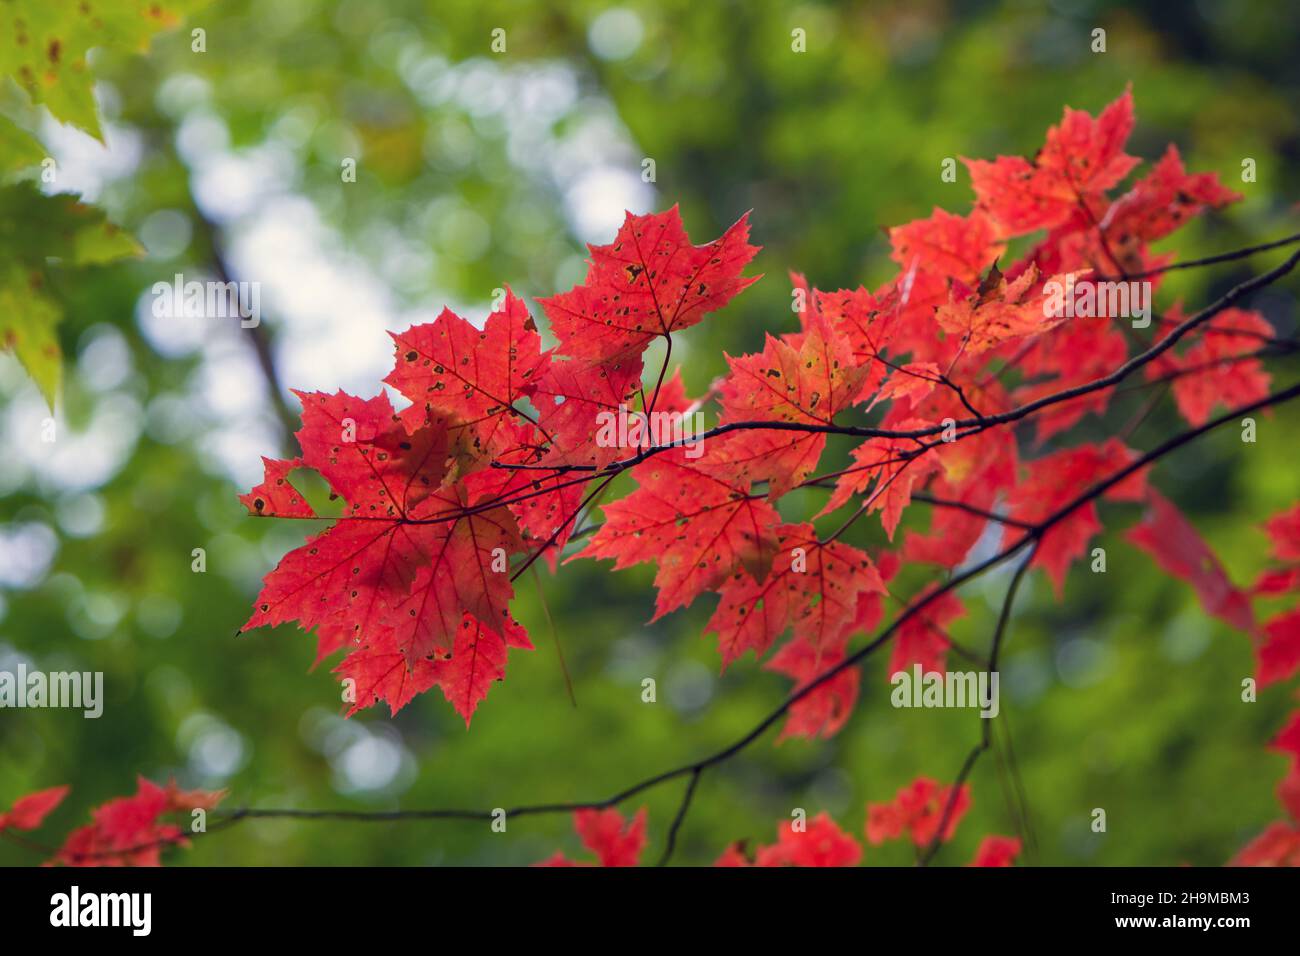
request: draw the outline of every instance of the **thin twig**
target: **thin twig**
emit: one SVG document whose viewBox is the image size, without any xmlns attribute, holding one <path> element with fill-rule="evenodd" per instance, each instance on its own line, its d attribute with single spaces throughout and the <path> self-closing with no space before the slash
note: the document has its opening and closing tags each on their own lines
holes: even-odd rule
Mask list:
<svg viewBox="0 0 1300 956">
<path fill-rule="evenodd" d="M 1300 242 L 1300 232 L 1277 240 L 1210 256 L 1177 262 L 1141 272 L 1130 273 L 1123 276 L 1097 275 L 1095 281 L 1118 281 L 1122 279 L 1135 280 L 1149 277 L 1169 272 L 1242 259 L 1258 253 Z"/>
<path fill-rule="evenodd" d="M 969 752 L 955 781 L 951 788 L 940 820 L 934 835 L 920 856 L 918 863 L 922 866 L 928 865 L 943 841 L 962 788 L 980 755 L 992 745 L 992 722 L 998 718 L 981 716 L 980 742 Z M 995 630 L 989 655 L 985 670 L 990 674 L 997 673 L 999 654 L 1008 626 L 1016 597 L 1023 579 L 1036 554 L 1041 537 L 1036 531 L 1032 536 L 1035 542 L 1034 546 L 1015 571 L 1006 591 Z"/>
<path fill-rule="evenodd" d="M 558 632 L 550 610 L 541 578 L 535 563 L 532 568 L 532 574 L 542 609 L 551 633 L 567 694 L 573 707 L 578 707 L 570 673 L 567 667 Z"/>
<path fill-rule="evenodd" d="M 703 770 L 696 770 L 691 774 L 684 792 L 683 797 L 668 832 L 665 848 L 658 862 L 657 866 L 666 866 L 675 850 L 678 833 L 688 811 Z"/>
</svg>

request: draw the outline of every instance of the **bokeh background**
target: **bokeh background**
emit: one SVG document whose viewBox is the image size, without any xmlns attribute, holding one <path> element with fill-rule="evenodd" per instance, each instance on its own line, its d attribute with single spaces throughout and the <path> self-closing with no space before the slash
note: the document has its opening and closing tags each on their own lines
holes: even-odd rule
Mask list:
<svg viewBox="0 0 1300 956">
<path fill-rule="evenodd" d="M 336 682 L 325 667 L 309 673 L 314 641 L 289 627 L 236 637 L 260 580 L 304 530 L 246 518 L 235 497 L 260 477 L 259 455 L 290 452 L 291 387 L 374 393 L 392 358 L 388 332 L 433 317 L 444 304 L 481 320 L 497 286 L 542 297 L 581 279 L 585 242 L 608 242 L 623 214 L 681 205 L 688 230 L 702 242 L 751 209 L 763 281 L 676 345 L 689 389 L 701 393 L 731 354 L 760 349 L 764 332 L 792 329 L 787 271 L 800 270 L 822 289 L 878 283 L 891 273 L 883 227 L 971 203 L 968 177 L 941 182 L 943 158 L 1033 152 L 1065 104 L 1094 112 L 1132 83 L 1140 122 L 1129 151 L 1153 160 L 1172 140 L 1194 170 L 1215 170 L 1247 200 L 1164 243 L 1191 257 L 1294 233 L 1300 150 L 1300 6 L 1271 3 L 941 2 L 568 2 L 234 0 L 215 4 L 141 55 L 92 57 L 108 146 L 43 120 L 60 164 L 57 185 L 103 207 L 147 247 L 146 259 L 82 272 L 54 290 L 67 312 L 60 333 L 68 364 L 54 445 L 39 440 L 47 408 L 15 361 L 0 357 L 0 666 L 105 671 L 105 716 L 93 721 L 69 711 L 0 711 L 0 805 L 27 791 L 68 782 L 74 789 L 42 834 L 66 833 L 102 800 L 132 791 L 136 774 L 229 790 L 228 805 L 370 808 L 477 806 L 594 799 L 731 742 L 770 709 L 789 684 L 748 658 L 720 676 L 716 649 L 701 637 L 711 599 L 652 626 L 652 567 L 615 574 L 591 561 L 521 579 L 516 607 L 538 650 L 516 654 L 468 730 L 435 690 L 393 717 L 376 708 L 344 721 Z M 1135 509 L 1103 506 L 1108 574 L 1076 569 L 1060 604 L 1039 572 L 1028 577 L 1004 656 L 1003 709 L 1015 747 L 975 769 L 973 808 L 939 862 L 965 863 L 983 833 L 1015 833 L 1004 791 L 1023 785 L 1041 864 L 1221 864 L 1280 811 L 1272 793 L 1285 761 L 1264 747 L 1294 702 L 1283 687 L 1243 705 L 1239 682 L 1254 671 L 1248 639 L 1203 616 L 1193 594 L 1122 539 Z M 679 841 L 678 861 L 707 864 L 736 838 L 769 842 L 794 807 L 827 811 L 861 838 L 865 801 L 886 799 L 918 774 L 950 781 L 979 730 L 974 714 L 892 710 L 882 658 L 867 666 L 859 710 L 832 741 L 763 741 L 704 779 Z M 175 864 L 521 864 L 580 849 L 567 816 L 515 820 L 503 836 L 480 824 L 248 822 L 169 856 Z M 1254 446 L 1229 429 L 1166 459 L 1153 476 L 1246 584 L 1266 562 L 1259 521 L 1297 499 L 1294 436 L 1300 408 L 1262 418 Z M 176 274 L 260 281 L 264 319 L 255 331 L 229 321 L 153 318 L 149 287 Z M 1170 276 L 1160 300 L 1199 304 L 1272 261 L 1266 258 Z M 1007 577 L 997 573 L 961 592 L 970 612 L 952 633 L 978 645 L 990 631 Z M 1253 300 L 1284 335 L 1296 333 L 1295 278 Z M 646 794 L 653 852 L 661 847 L 681 783 Z M 1130 439 L 1145 448 L 1181 427 L 1167 402 Z M 866 863 L 911 863 L 909 847 L 867 848 Z M 40 862 L 22 849 L 0 842 L 0 864 Z M 878 521 L 854 528 L 855 544 L 883 544 Z M 1116 402 L 1122 422 L 1147 394 L 1135 391 Z M 207 53 L 191 53 L 189 27 L 207 29 Z M 659 703 L 641 703 L 642 678 L 657 678 Z M 1108 833 L 1090 832 L 1092 808 L 1107 809 Z M 1257 160 L 1258 182 L 1240 183 L 1242 158 Z M 507 53 L 489 52 L 491 30 L 506 29 Z M 807 53 L 791 53 L 793 28 L 807 30 Z M 1094 27 L 1107 30 L 1106 53 L 1089 51 Z M 562 647 L 577 704 L 568 698 L 556 644 Z M 341 183 L 343 159 L 357 159 L 357 182 Z M 196 547 L 207 549 L 207 573 L 191 572 Z M 642 181 L 643 159 L 654 159 L 656 182 Z"/>
</svg>

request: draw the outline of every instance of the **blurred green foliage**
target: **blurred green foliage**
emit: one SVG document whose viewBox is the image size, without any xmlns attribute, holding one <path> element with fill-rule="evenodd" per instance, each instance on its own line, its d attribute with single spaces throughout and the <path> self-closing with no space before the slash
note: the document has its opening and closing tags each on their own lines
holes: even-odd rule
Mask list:
<svg viewBox="0 0 1300 956">
<path fill-rule="evenodd" d="M 98 802 L 133 790 L 135 774 L 230 790 L 228 805 L 376 808 L 494 806 L 593 799 L 730 743 L 774 707 L 788 683 L 747 658 L 719 677 L 717 651 L 701 635 L 711 600 L 652 625 L 652 571 L 582 562 L 520 582 L 517 610 L 538 650 L 515 656 L 468 731 L 435 691 L 393 717 L 373 710 L 346 722 L 327 666 L 308 672 L 312 641 L 288 628 L 236 637 L 260 579 L 304 531 L 247 518 L 235 498 L 258 458 L 291 450 L 267 366 L 293 386 L 377 388 L 390 327 L 433 316 L 444 302 L 481 318 L 501 284 L 534 298 L 567 287 L 582 274 L 582 240 L 607 241 L 624 195 L 660 209 L 678 201 L 694 238 L 709 239 L 751 207 L 764 280 L 674 348 L 694 395 L 725 369 L 724 361 L 795 325 L 785 273 L 798 270 L 823 289 L 877 283 L 891 274 L 883 228 L 944 208 L 969 209 L 969 180 L 941 181 L 944 158 L 1033 152 L 1065 104 L 1095 111 L 1132 83 L 1140 122 L 1130 151 L 1153 159 L 1173 140 L 1193 170 L 1215 170 L 1247 200 L 1167 241 L 1182 257 L 1225 250 L 1295 231 L 1299 7 L 1263 3 L 947 2 L 808 3 L 742 2 L 571 3 L 240 0 L 211 5 L 139 56 L 103 50 L 91 56 L 109 152 L 0 95 L 16 123 L 55 146 L 63 181 L 143 241 L 149 256 L 56 281 L 66 368 L 54 444 L 40 438 L 48 410 L 13 360 L 1 363 L 0 667 L 21 657 L 44 669 L 104 670 L 107 699 L 99 721 L 68 711 L 0 711 L 0 801 L 66 781 L 74 791 L 40 835 L 66 833 Z M 1004 792 L 1022 781 L 1042 864 L 1220 864 L 1281 811 L 1272 793 L 1285 761 L 1263 747 L 1292 704 L 1281 687 L 1243 705 L 1240 680 L 1254 670 L 1248 639 L 1203 616 L 1192 593 L 1122 539 L 1136 510 L 1104 505 L 1106 575 L 1075 568 L 1061 604 L 1036 572 L 1023 589 L 1004 654 L 1003 712 L 1014 745 L 976 767 L 973 808 L 941 862 L 966 862 L 982 834 L 1016 832 Z M 704 778 L 679 840 L 679 862 L 708 863 L 732 840 L 770 841 L 794 807 L 826 811 L 861 837 L 865 801 L 885 800 L 918 774 L 950 781 L 979 731 L 974 714 L 891 709 L 882 658 L 866 667 L 859 710 L 834 740 L 773 744 L 774 733 Z M 567 816 L 514 820 L 505 836 L 465 823 L 371 824 L 248 822 L 171 856 L 185 864 L 528 864 L 559 848 L 580 854 Z M 1154 475 L 1244 584 L 1265 564 L 1259 521 L 1297 499 L 1292 435 L 1300 412 L 1287 407 L 1262 419 L 1254 446 L 1228 429 L 1167 458 Z M 222 273 L 269 286 L 259 328 L 151 322 L 148 292 L 154 282 Z M 1260 268 L 1260 260 L 1170 275 L 1160 299 L 1200 304 Z M 963 590 L 969 613 L 953 636 L 977 647 L 990 633 L 1008 576 L 1000 572 Z M 1295 333 L 1295 279 L 1255 299 L 1283 335 Z M 680 782 L 645 795 L 656 854 L 680 796 Z M 1129 439 L 1144 448 L 1182 426 L 1165 402 Z M 1081 426 L 1098 436 L 1129 420 L 1148 393 L 1122 394 L 1110 419 Z M 369 275 L 361 304 L 311 294 Z M 911 863 L 908 847 L 868 848 L 867 862 Z M 854 543 L 884 545 L 878 523 L 860 522 Z M 39 862 L 22 849 L 0 842 L 0 864 Z M 790 515 L 820 506 L 810 491 L 782 504 Z M 641 703 L 642 678 L 657 678 L 659 703 Z M 1107 809 L 1109 832 L 1090 832 L 1092 808 Z M 572 676 L 577 706 L 568 701 L 557 641 Z M 1257 161 L 1258 182 L 1239 183 L 1244 157 Z M 807 53 L 791 53 L 792 29 L 806 29 Z M 1089 52 L 1095 27 L 1107 30 L 1107 52 Z M 506 29 L 507 52 L 490 52 L 492 29 Z M 655 160 L 653 193 L 640 180 L 645 158 Z M 206 30 L 206 53 L 193 52 L 192 27 Z M 206 572 L 192 572 L 193 548 L 206 549 Z M 834 445 L 822 464 L 832 468 L 849 447 Z M 924 527 L 926 510 L 914 505 L 905 522 Z M 356 159 L 356 183 L 340 178 L 346 159 Z"/>
</svg>

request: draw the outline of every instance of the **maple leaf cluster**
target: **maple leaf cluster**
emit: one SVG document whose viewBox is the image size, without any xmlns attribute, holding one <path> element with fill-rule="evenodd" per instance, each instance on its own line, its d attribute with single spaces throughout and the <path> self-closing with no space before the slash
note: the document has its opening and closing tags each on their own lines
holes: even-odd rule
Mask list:
<svg viewBox="0 0 1300 956">
<path fill-rule="evenodd" d="M 1290 819 L 1272 823 L 1233 858 L 1232 865 L 1255 866 L 1300 866 L 1300 710 L 1296 710 L 1270 743 L 1270 748 L 1289 757 L 1292 763 L 1277 787 L 1277 796 Z M 1277 566 L 1264 571 L 1247 593 L 1233 590 L 1243 604 L 1248 596 L 1268 600 L 1300 597 L 1300 504 L 1268 519 L 1264 525 Z M 1300 606 L 1274 615 L 1260 627 L 1248 628 L 1255 642 L 1260 686 L 1290 678 L 1300 671 Z M 1219 579 L 1212 571 L 1210 583 L 1196 587 L 1204 605 L 1210 587 Z"/>
<path fill-rule="evenodd" d="M 353 687 L 352 712 L 383 700 L 393 711 L 437 685 L 467 723 L 493 681 L 503 679 L 509 650 L 532 647 L 524 628 L 511 616 L 512 578 L 540 558 L 557 565 L 585 505 L 616 476 L 628 471 L 636 488 L 601 506 L 605 520 L 575 557 L 655 565 L 655 620 L 713 593 L 718 599 L 706 631 L 716 636 L 723 669 L 750 651 L 793 682 L 796 693 L 782 736 L 831 736 L 847 722 L 860 691 L 855 667 L 824 675 L 846 659 L 852 638 L 877 626 L 901 565 L 956 569 L 1001 510 L 1007 546 L 1048 520 L 1031 557 L 1061 595 L 1070 569 L 1102 527 L 1095 500 L 1056 516 L 1077 495 L 1129 465 L 1137 455 L 1119 438 L 1061 446 L 1061 434 L 1110 406 L 1113 384 L 1057 400 L 1053 395 L 1091 383 L 1172 333 L 1182 314 L 1166 312 L 1144 340 L 1118 316 L 1069 318 L 1044 307 L 1046 284 L 1086 277 L 1149 275 L 1156 288 L 1169 257 L 1148 248 L 1195 216 L 1239 199 L 1210 173 L 1188 173 L 1173 145 L 1146 175 L 1121 188 L 1140 161 L 1124 151 L 1135 120 L 1128 91 L 1095 116 L 1068 108 L 1033 159 L 967 160 L 975 201 L 964 215 L 942 210 L 888 231 L 896 275 L 879 287 L 821 291 L 794 274 L 797 328 L 767 336 L 760 352 L 727 357 L 728 372 L 697 402 L 688 396 L 678 370 L 646 370 L 646 349 L 703 321 L 753 283 L 748 215 L 707 245 L 692 245 L 677 211 L 628 216 L 610 244 L 592 246 L 585 282 L 539 301 L 557 345 L 547 350 L 524 302 L 509 291 L 481 328 L 450 311 L 395 336 L 395 368 L 383 381 L 403 400 L 304 393 L 299 458 L 266 461 L 266 479 L 241 499 L 255 516 L 321 518 L 293 483 L 295 469 L 315 469 L 344 504 L 330 526 L 285 557 L 267 578 L 245 629 L 293 621 L 317 634 L 317 661 L 346 651 L 335 671 Z M 1148 377 L 1171 380 L 1177 408 L 1191 424 L 1204 424 L 1214 405 L 1262 398 L 1270 382 L 1253 351 L 1272 329 L 1258 314 L 1234 307 L 1190 331 L 1144 366 Z M 699 447 L 613 447 L 599 439 L 602 414 L 671 414 L 708 407 L 718 416 Z M 961 602 L 947 590 L 896 630 L 889 668 L 945 669 L 949 625 L 965 613 Z M 1107 488 L 1104 499 L 1149 503 L 1151 517 L 1131 537 L 1168 568 L 1177 562 L 1163 542 L 1182 518 L 1137 472 Z M 878 517 L 891 546 L 872 553 L 818 530 L 817 520 L 846 507 Z M 1183 570 L 1213 614 L 1242 628 L 1250 606 L 1199 559 Z M 818 476 L 829 435 L 869 414 L 877 429 L 848 452 L 850 467 Z M 828 503 L 812 520 L 788 521 L 776 507 L 792 489 L 829 487 Z M 916 493 L 948 503 L 932 509 L 928 529 L 899 529 Z M 1034 402 L 1032 446 L 996 419 Z M 1276 641 L 1293 650 L 1295 621 L 1281 621 Z M 1002 265 L 1013 242 L 1024 237 L 1022 256 Z"/>
<path fill-rule="evenodd" d="M 708 630 L 717 634 L 723 667 L 750 649 L 761 658 L 786 631 L 794 635 L 766 665 L 791 676 L 797 692 L 843 660 L 848 638 L 877 624 L 886 583 L 904 561 L 956 568 L 987 529 L 988 513 L 1000 505 L 1006 514 L 1004 545 L 1010 545 L 1080 493 L 1128 466 L 1136 456 L 1120 439 L 1075 445 L 1025 460 L 1010 429 L 975 426 L 953 443 L 899 436 L 935 430 L 937 423 L 1000 415 L 1052 394 L 1093 382 L 1125 361 L 1131 345 L 1113 317 L 1067 320 L 1044 309 L 1044 286 L 1072 274 L 1144 273 L 1168 262 L 1147 249 L 1198 212 L 1239 199 L 1211 174 L 1187 174 L 1173 146 L 1147 176 L 1117 197 L 1109 193 L 1139 162 L 1122 151 L 1134 121 L 1128 92 L 1095 118 L 1069 109 L 1033 161 L 1004 157 L 991 164 L 969 160 L 976 205 L 967 216 L 942 211 L 888 232 L 899 274 L 880 288 L 821 292 L 794 275 L 801 330 L 768 339 L 762 353 L 729 360 L 731 372 L 718 386 L 722 425 L 758 421 L 827 426 L 851 406 L 888 403 L 879 425 L 891 435 L 869 438 L 850 452 L 852 467 L 831 475 L 835 486 L 820 518 L 850 503 L 877 514 L 891 542 L 914 492 L 923 489 L 957 507 L 934 510 L 928 532 L 909 531 L 897 550 L 870 554 L 816 534 L 812 525 L 776 525 L 777 555 L 765 577 L 740 560 L 723 586 Z M 1184 351 L 1169 350 L 1147 366 L 1151 377 L 1172 376 L 1176 405 L 1192 425 L 1204 424 L 1212 407 L 1266 396 L 1269 378 L 1243 341 L 1256 345 L 1273 330 L 1257 313 L 1228 308 Z M 743 461 L 749 475 L 767 483 L 767 502 L 811 480 L 827 440 L 821 430 L 752 430 L 723 436 L 693 467 L 699 473 Z M 889 673 L 919 662 L 927 670 L 943 670 L 947 640 L 943 629 L 965 612 L 960 600 L 946 591 L 896 629 Z M 858 674 L 850 668 L 795 700 L 783 735 L 831 735 L 843 725 L 857 698 Z M 1101 528 L 1097 505 L 1088 501 L 1045 530 L 1032 558 L 1061 594 L 1068 571 Z M 1052 404 L 1032 418 L 1040 446 L 1089 415 L 1105 413 L 1114 388 L 1097 388 L 1077 398 Z M 659 549 L 638 549 L 636 524 L 625 520 L 602 527 L 583 555 L 616 558 L 618 568 L 639 560 L 658 560 L 661 578 L 671 559 Z M 1154 496 L 1141 470 L 1108 488 L 1103 498 L 1138 503 Z M 1047 235 L 1004 271 L 997 266 L 1010 240 L 1044 229 Z M 681 605 L 680 587 L 658 578 L 657 616 Z M 719 554 L 706 550 L 697 585 L 716 581 Z M 640 488 L 617 506 L 626 515 L 648 498 Z M 1176 310 L 1162 320 L 1153 345 L 1182 319 Z M 747 540 L 763 540 L 750 510 L 743 515 Z M 648 463 L 636 466 L 652 480 L 663 480 Z"/>
<path fill-rule="evenodd" d="M 513 593 L 511 567 L 542 555 L 553 564 L 571 533 L 584 494 L 571 468 L 603 468 L 625 452 L 598 442 L 600 414 L 625 408 L 642 391 L 643 352 L 653 339 L 694 325 L 753 281 L 739 275 L 754 254 L 743 219 L 712 244 L 691 246 L 675 209 L 656 216 L 630 216 L 610 246 L 594 247 L 587 282 L 542 302 L 560 345 L 543 351 L 539 332 L 524 303 L 509 290 L 481 329 L 447 309 L 432 322 L 395 335 L 395 366 L 384 382 L 410 402 L 399 412 L 384 392 L 371 399 L 302 392 L 303 426 L 296 434 L 302 454 L 293 460 L 265 460 L 266 477 L 241 499 L 253 515 L 300 519 L 320 518 L 293 482 L 293 471 L 313 468 L 344 506 L 329 528 L 286 556 L 266 580 L 245 629 L 294 621 L 317 634 L 317 662 L 346 649 L 335 671 L 352 685 L 352 712 L 383 700 L 394 713 L 416 695 L 437 685 L 467 723 L 494 681 L 503 680 L 509 648 L 531 649 L 527 632 L 508 612 Z M 662 557 L 661 586 L 679 607 L 728 574 L 731 565 L 690 554 L 665 531 L 693 519 L 715 531 L 714 546 L 752 567 L 767 567 L 777 546 L 772 506 L 745 499 L 752 480 L 739 463 L 715 469 L 708 479 L 664 457 L 651 475 L 676 484 L 644 514 L 629 513 L 647 552 Z M 662 408 L 674 402 L 681 385 L 671 382 L 657 395 Z M 655 534 L 668 534 L 664 549 L 654 552 Z"/>
<path fill-rule="evenodd" d="M 970 806 L 970 787 L 964 784 L 957 789 L 942 786 L 932 779 L 922 777 L 900 790 L 893 801 L 868 805 L 867 814 L 866 836 L 873 845 L 908 834 L 914 844 L 920 847 L 928 846 L 943 825 L 941 840 L 946 841 L 951 839 L 962 817 Z M 949 817 L 944 825 L 945 812 Z"/>
<path fill-rule="evenodd" d="M 776 843 L 750 847 L 747 840 L 730 844 L 713 865 L 720 867 L 846 867 L 860 864 L 864 850 L 856 838 L 843 829 L 825 811 L 810 819 L 779 823 Z M 867 805 L 866 840 L 874 846 L 907 830 L 919 848 L 930 843 L 939 830 L 952 789 L 927 778 L 918 778 L 899 792 L 894 802 Z M 643 807 L 631 821 L 625 821 L 616 809 L 585 809 L 574 812 L 574 826 L 583 844 L 596 858 L 596 866 L 636 866 L 647 843 L 646 815 Z M 969 865 L 979 867 L 1011 867 L 1020 850 L 1020 840 L 1011 837 L 986 836 Z M 950 841 L 970 804 L 968 786 L 962 785 L 940 842 Z M 594 865 L 586 862 L 573 862 L 558 852 L 537 866 L 563 866 Z"/>
<path fill-rule="evenodd" d="M 180 790 L 172 779 L 164 788 L 140 777 L 135 795 L 112 799 L 92 811 L 92 823 L 72 831 L 51 859 L 50 864 L 84 867 L 105 866 L 160 866 L 162 849 L 172 846 L 188 846 L 182 828 L 167 820 L 169 816 L 213 809 L 225 795 L 223 791 Z M 33 793 L 18 799 L 9 811 L 0 814 L 0 835 L 7 831 L 24 832 L 38 829 L 48 815 L 56 809 L 71 789 L 66 786 L 58 786 Z"/>
<path fill-rule="evenodd" d="M 596 863 L 569 860 L 558 850 L 553 856 L 536 865 L 546 867 L 563 867 L 597 865 L 604 867 L 630 867 L 638 865 L 642 853 L 648 841 L 646 824 L 647 817 L 645 808 L 641 808 L 632 820 L 626 822 L 616 808 L 603 809 L 582 809 L 574 812 L 574 825 L 582 843 L 596 858 Z"/>
</svg>

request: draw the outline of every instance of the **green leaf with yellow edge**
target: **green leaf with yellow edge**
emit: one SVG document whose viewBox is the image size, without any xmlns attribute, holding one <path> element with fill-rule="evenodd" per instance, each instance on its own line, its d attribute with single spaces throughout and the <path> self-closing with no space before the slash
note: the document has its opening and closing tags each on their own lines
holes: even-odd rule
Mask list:
<svg viewBox="0 0 1300 956">
<path fill-rule="evenodd" d="M 60 385 L 62 359 L 55 328 L 62 317 L 62 306 L 49 290 L 52 270 L 100 265 L 143 254 L 143 249 L 134 238 L 107 220 L 102 212 L 67 195 L 45 195 L 29 182 L 0 188 L 0 346 L 14 353 L 38 385 L 52 409 Z"/>
<path fill-rule="evenodd" d="M 207 4 L 208 0 L 0 0 L 0 75 L 12 76 L 35 103 L 44 103 L 56 119 L 79 127 L 103 141 L 92 91 L 93 79 L 86 62 L 86 52 L 95 46 L 130 52 L 144 50 L 155 33 L 178 25 L 186 15 Z"/>
<path fill-rule="evenodd" d="M 0 339 L 6 351 L 12 351 L 38 386 L 52 409 L 61 379 L 62 360 L 54 327 L 61 318 L 61 308 L 44 291 L 43 278 L 39 272 L 29 272 L 18 265 L 10 263 L 0 268 Z"/>
<path fill-rule="evenodd" d="M 39 165 L 46 156 L 46 152 L 37 140 L 4 116 L 0 116 L 0 175 L 8 174 L 29 167 Z"/>
</svg>

